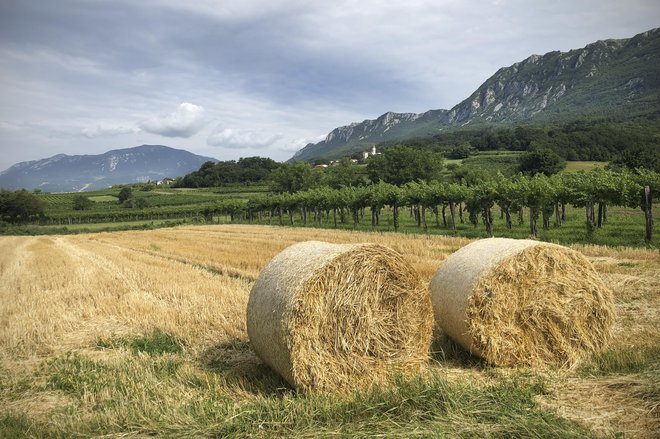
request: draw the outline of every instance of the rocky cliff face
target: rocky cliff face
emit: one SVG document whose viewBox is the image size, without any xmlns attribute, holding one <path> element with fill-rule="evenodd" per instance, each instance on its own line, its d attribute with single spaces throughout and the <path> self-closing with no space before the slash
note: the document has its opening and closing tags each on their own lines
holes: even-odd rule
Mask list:
<svg viewBox="0 0 660 439">
<path fill-rule="evenodd" d="M 333 130 L 323 142 L 308 145 L 294 155 L 293 160 L 308 160 L 320 157 L 335 158 L 363 149 L 368 145 L 386 140 L 401 140 L 415 136 L 428 136 L 443 130 L 460 128 L 467 125 L 523 123 L 537 121 L 566 121 L 578 118 L 616 117 L 626 118 L 631 116 L 658 113 L 660 107 L 660 29 L 653 29 L 629 39 L 597 41 L 583 48 L 564 52 L 555 51 L 542 55 L 533 55 L 522 61 L 499 70 L 466 99 L 449 110 L 432 110 L 422 114 L 404 113 L 386 113 L 375 120 L 367 120 Z"/>
<path fill-rule="evenodd" d="M 315 144 L 309 144 L 295 154 L 292 160 L 309 160 L 318 157 L 338 158 L 369 147 L 371 144 L 383 141 L 405 138 L 412 133 L 425 131 L 432 132 L 432 126 L 447 123 L 447 110 L 432 110 L 421 114 L 411 113 L 398 113 L 388 112 L 373 120 L 366 120 L 360 123 L 355 123 L 334 129 L 323 141 Z"/>
<path fill-rule="evenodd" d="M 110 186 L 114 184 L 156 181 L 166 177 L 181 176 L 198 169 L 204 162 L 217 160 L 197 155 L 186 151 L 159 145 L 144 145 L 132 148 L 114 150 L 98 155 L 76 155 L 72 156 L 61 154 L 45 159 L 19 163 L 0 173 L 0 187 L 12 190 L 22 188 L 30 189 L 39 188 L 45 191 L 59 192 L 98 189 Z"/>
</svg>

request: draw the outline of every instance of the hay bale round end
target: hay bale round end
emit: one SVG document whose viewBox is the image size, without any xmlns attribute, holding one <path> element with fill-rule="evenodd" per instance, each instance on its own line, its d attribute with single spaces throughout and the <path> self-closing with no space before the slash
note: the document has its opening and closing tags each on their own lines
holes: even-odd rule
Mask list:
<svg viewBox="0 0 660 439">
<path fill-rule="evenodd" d="M 577 251 L 558 245 L 529 240 L 490 238 L 471 243 L 449 256 L 433 277 L 430 286 L 436 323 L 447 335 L 466 349 L 493 364 L 504 366 L 572 366 L 588 355 L 601 349 L 609 340 L 615 316 L 612 293 L 603 282 L 589 261 Z"/>
<path fill-rule="evenodd" d="M 293 387 L 303 390 L 349 390 L 386 379 L 394 372 L 406 374 L 419 371 L 428 360 L 428 351 L 432 339 L 433 313 L 428 289 L 416 271 L 395 251 L 377 244 L 332 244 L 315 241 L 308 241 L 290 246 L 275 257 L 261 272 L 250 293 L 247 312 L 247 329 L 252 346 L 265 363 L 282 375 Z"/>
</svg>

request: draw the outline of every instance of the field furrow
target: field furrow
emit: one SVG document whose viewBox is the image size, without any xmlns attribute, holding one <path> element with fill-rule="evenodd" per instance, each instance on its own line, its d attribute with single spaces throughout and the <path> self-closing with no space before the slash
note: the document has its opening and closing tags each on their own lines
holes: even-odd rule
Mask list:
<svg viewBox="0 0 660 439">
<path fill-rule="evenodd" d="M 249 292 L 258 274 L 273 256 L 293 243 L 314 239 L 336 243 L 374 242 L 400 252 L 428 281 L 445 258 L 470 241 L 463 238 L 386 233 L 382 234 L 264 226 L 220 225 L 81 235 L 0 238 L 0 416 L 25 416 L 33 425 L 49 426 L 43 435 L 140 434 L 213 436 L 235 427 L 238 436 L 251 436 L 258 421 L 277 435 L 292 431 L 279 429 L 262 417 L 283 404 L 305 419 L 307 403 L 323 411 L 319 401 L 292 394 L 281 379 L 261 363 L 251 349 L 247 338 L 245 316 Z M 660 327 L 660 253 L 654 250 L 577 246 L 573 247 L 586 255 L 614 293 L 618 316 L 610 349 L 578 370 L 538 372 L 489 367 L 441 338 L 434 345 L 429 380 L 443 379 L 443 392 L 469 392 L 481 404 L 501 397 L 483 394 L 517 379 L 543 382 L 544 392 L 535 396 L 534 409 L 562 419 L 551 435 L 561 436 L 567 431 L 579 437 L 582 426 L 598 437 L 623 432 L 632 437 L 652 437 L 658 426 L 658 399 Z M 493 432 L 493 426 L 481 425 L 465 409 L 440 421 L 417 425 L 422 435 L 448 428 L 466 428 L 465 432 Z M 562 430 L 561 422 L 574 422 L 578 430 Z M 527 424 L 504 431 L 532 428 Z M 255 412 L 263 418 L 249 421 Z"/>
</svg>

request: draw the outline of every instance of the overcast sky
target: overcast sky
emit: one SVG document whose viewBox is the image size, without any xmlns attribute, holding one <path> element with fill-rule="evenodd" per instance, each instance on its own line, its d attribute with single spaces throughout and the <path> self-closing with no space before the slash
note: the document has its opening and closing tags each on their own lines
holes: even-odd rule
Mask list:
<svg viewBox="0 0 660 439">
<path fill-rule="evenodd" d="M 92 154 L 144 144 L 162 144 L 225 160 L 257 155 L 284 161 L 307 142 L 321 140 L 334 127 L 377 117 L 386 111 L 415 112 L 452 107 L 464 99 L 497 70 L 534 54 L 579 48 L 598 39 L 627 38 L 660 25 L 660 2 L 656 0 L 482 0 L 333 1 L 293 0 L 137 0 L 115 1 L 86 0 L 0 0 L 0 171 L 19 161 L 42 159 L 58 153 Z"/>
</svg>

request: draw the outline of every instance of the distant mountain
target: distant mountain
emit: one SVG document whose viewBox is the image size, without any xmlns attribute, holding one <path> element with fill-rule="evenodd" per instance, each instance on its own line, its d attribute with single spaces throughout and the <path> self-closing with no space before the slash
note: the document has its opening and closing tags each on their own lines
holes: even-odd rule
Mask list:
<svg viewBox="0 0 660 439">
<path fill-rule="evenodd" d="M 104 188 L 116 184 L 155 181 L 168 177 L 178 177 L 199 169 L 204 162 L 209 161 L 218 162 L 214 159 L 194 154 L 187 151 L 160 145 L 144 145 L 131 148 L 112 150 L 100 155 L 71 155 L 59 154 L 45 159 L 18 163 L 0 173 L 0 187 L 11 190 L 23 188 L 30 190 L 37 188 L 52 192 L 80 191 Z"/>
<path fill-rule="evenodd" d="M 554 51 L 541 56 L 533 55 L 509 67 L 501 68 L 466 99 L 449 110 L 433 110 L 420 114 L 387 112 L 375 120 L 369 120 L 334 129 L 322 142 L 307 145 L 293 156 L 292 160 L 311 160 L 319 158 L 337 158 L 367 149 L 373 143 L 429 136 L 463 127 L 490 124 L 504 125 L 554 122 L 559 123 L 579 119 L 611 118 L 624 120 L 633 117 L 647 115 L 660 115 L 660 27 L 627 39 L 598 41 L 583 48 L 564 52 Z"/>
</svg>

